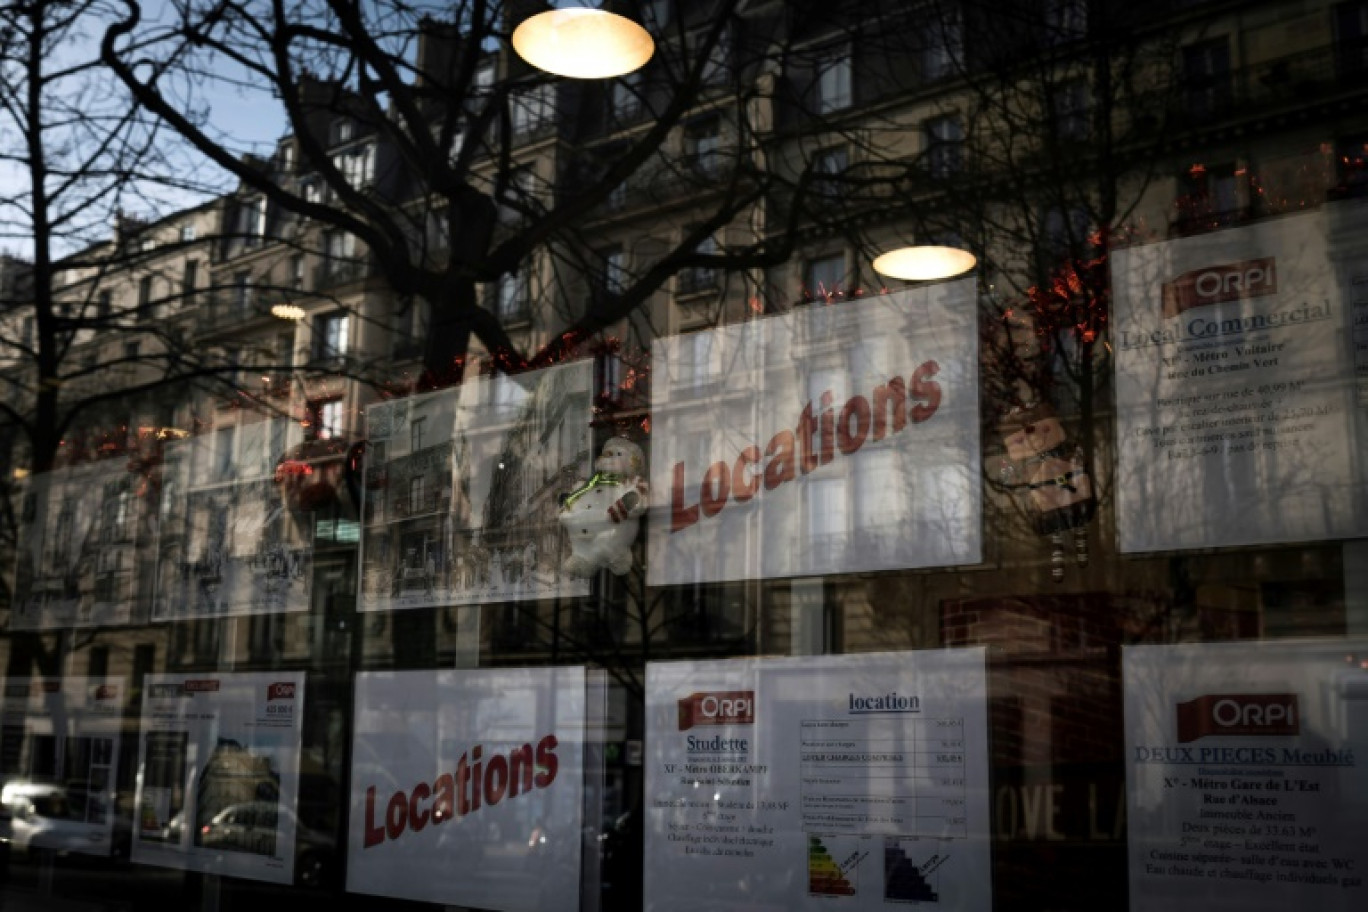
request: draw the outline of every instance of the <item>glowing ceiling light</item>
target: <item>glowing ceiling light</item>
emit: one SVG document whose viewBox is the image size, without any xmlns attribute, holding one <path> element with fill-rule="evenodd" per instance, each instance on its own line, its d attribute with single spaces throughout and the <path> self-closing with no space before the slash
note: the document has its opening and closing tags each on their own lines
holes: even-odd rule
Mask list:
<svg viewBox="0 0 1368 912">
<path fill-rule="evenodd" d="M 270 311 L 272 315 L 280 319 L 290 321 L 297 322 L 303 319 L 305 315 L 304 309 L 296 305 L 284 303 L 280 303 L 272 306 Z"/>
<path fill-rule="evenodd" d="M 977 264 L 976 257 L 970 252 L 957 248 L 938 246 L 915 246 L 900 248 L 883 254 L 873 261 L 873 269 L 881 275 L 905 280 L 922 281 L 949 278 L 967 272 Z"/>
<path fill-rule="evenodd" d="M 582 79 L 605 79 L 621 76 L 639 69 L 650 59 L 654 51 L 654 41 L 642 26 L 628 18 L 595 8 L 568 8 L 550 10 L 531 17 L 518 25 L 512 36 L 513 49 L 525 61 L 534 67 L 556 75 Z"/>
</svg>

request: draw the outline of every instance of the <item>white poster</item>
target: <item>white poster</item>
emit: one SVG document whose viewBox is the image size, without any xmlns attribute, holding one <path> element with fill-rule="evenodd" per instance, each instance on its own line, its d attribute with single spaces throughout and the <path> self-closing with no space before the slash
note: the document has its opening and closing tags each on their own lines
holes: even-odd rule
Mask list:
<svg viewBox="0 0 1368 912">
<path fill-rule="evenodd" d="M 278 475 L 284 455 L 303 438 L 299 422 L 282 418 L 263 420 L 251 414 L 239 423 L 227 422 L 203 434 L 166 444 L 162 489 L 156 596 L 152 620 L 162 621 L 213 616 L 258 614 L 308 610 L 312 570 L 312 515 L 294 511 L 285 497 L 285 479 Z"/>
<path fill-rule="evenodd" d="M 148 513 L 139 494 L 146 480 L 130 471 L 125 459 L 109 459 L 37 474 L 22 483 L 17 530 L 18 539 L 10 629 L 27 630 L 120 625 L 130 623 L 135 594 L 137 561 L 145 542 Z"/>
<path fill-rule="evenodd" d="M 1361 292 L 1368 274 L 1368 221 L 1347 205 L 1193 237 L 1114 251 L 1112 262 L 1118 441 L 1117 513 L 1123 553 L 1332 539 L 1368 535 L 1368 505 L 1360 460 L 1363 409 L 1368 399 L 1357 395 L 1356 383 L 1368 382 L 1368 297 Z"/>
<path fill-rule="evenodd" d="M 374 672 L 357 675 L 346 888 L 355 892 L 506 912 L 546 912 L 579 909 L 586 685 L 583 667 L 454 671 Z"/>
<path fill-rule="evenodd" d="M 1361 910 L 1368 907 L 1368 841 L 1364 838 L 1368 809 L 1368 640 L 1316 642 L 1271 642 L 1129 647 L 1123 651 L 1131 912 L 1198 910 Z"/>
<path fill-rule="evenodd" d="M 114 854 L 120 726 L 126 692 L 122 678 L 101 679 L 70 677 L 62 679 L 5 678 L 0 718 L 0 838 L 15 848 L 104 855 Z"/>
<path fill-rule="evenodd" d="M 561 498 L 590 476 L 592 362 L 584 361 L 523 374 L 471 380 L 454 389 L 376 404 L 367 409 L 368 441 L 362 533 L 363 586 L 358 610 L 367 611 L 588 595 L 588 581 L 566 575 L 562 566 L 570 548 L 558 520 Z"/>
<path fill-rule="evenodd" d="M 329 860 L 335 858 L 335 839 L 302 824 L 296 817 L 305 679 L 304 672 L 280 672 L 147 675 L 144 685 L 138 783 L 132 854 L 134 862 L 285 884 L 292 882 L 297 861 L 312 864 L 315 853 Z"/>
<path fill-rule="evenodd" d="M 791 313 L 659 340 L 653 357 L 649 582 L 659 585 L 971 564 L 981 560 L 981 523 L 976 298 L 973 278 L 871 298 L 796 308 Z"/>
<path fill-rule="evenodd" d="M 892 904 L 930 903 L 943 910 L 991 910 L 990 834 L 985 650 L 976 648 L 930 652 L 655 664 L 648 665 L 645 899 L 650 912 L 707 912 L 765 907 L 785 910 L 886 909 Z"/>
</svg>

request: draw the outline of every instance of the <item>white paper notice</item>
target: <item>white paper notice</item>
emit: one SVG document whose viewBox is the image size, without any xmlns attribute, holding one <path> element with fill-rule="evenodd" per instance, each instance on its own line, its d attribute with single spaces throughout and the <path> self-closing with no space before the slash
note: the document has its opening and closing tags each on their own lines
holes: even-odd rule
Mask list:
<svg viewBox="0 0 1368 912">
<path fill-rule="evenodd" d="M 112 852 L 124 692 L 124 680 L 71 677 L 63 679 L 5 678 L 2 708 L 0 712 L 0 756 L 6 757 L 7 767 L 25 772 L 4 776 L 0 837 L 13 847 L 107 855 Z"/>
<path fill-rule="evenodd" d="M 458 388 L 375 404 L 367 409 L 366 489 L 362 527 L 362 587 L 357 610 L 370 611 L 588 595 L 588 580 L 568 575 L 562 567 L 571 550 L 559 522 L 560 499 L 590 476 L 592 362 L 582 361 L 518 375 L 468 380 Z"/>
<path fill-rule="evenodd" d="M 152 616 L 155 621 L 226 615 L 246 615 L 308 610 L 313 552 L 313 515 L 291 509 L 278 473 L 283 456 L 302 439 L 298 421 L 278 418 L 224 424 L 209 432 L 167 444 L 163 477 L 156 596 Z"/>
<path fill-rule="evenodd" d="M 1117 511 L 1121 551 L 1139 552 L 1330 539 L 1368 535 L 1367 488 L 1360 459 L 1363 403 L 1355 376 L 1368 376 L 1367 348 L 1357 326 L 1368 322 L 1358 302 L 1364 267 L 1338 252 L 1353 249 L 1368 226 L 1358 209 L 1341 206 L 1234 229 L 1115 251 L 1112 261 L 1118 441 Z"/>
<path fill-rule="evenodd" d="M 304 827 L 296 818 L 304 686 L 303 672 L 176 675 L 150 675 L 145 678 L 137 797 L 132 855 L 135 862 L 279 883 L 291 883 L 297 854 L 330 851 L 330 836 Z"/>
<path fill-rule="evenodd" d="M 1253 643 L 1131 647 L 1123 650 L 1129 831 L 1131 912 L 1199 910 L 1361 910 L 1368 907 L 1368 845 L 1363 836 L 1368 813 L 1368 640 L 1320 643 Z"/>
<path fill-rule="evenodd" d="M 932 903 L 944 910 L 990 910 L 991 886 L 985 657 L 982 648 L 932 652 L 648 665 L 645 906 L 653 912 L 755 909 L 758 901 L 785 910 L 852 909 L 887 909 L 890 904 Z"/>
<path fill-rule="evenodd" d="M 107 459 L 30 476 L 19 487 L 20 492 L 10 629 L 21 630 L 123 625 L 130 622 L 133 608 L 139 555 L 148 551 L 148 514 L 154 512 L 139 493 L 147 481 L 129 470 L 126 460 Z"/>
<path fill-rule="evenodd" d="M 791 313 L 660 340 L 653 350 L 650 537 L 648 573 L 652 586 L 970 564 L 981 560 L 981 526 L 976 284 L 970 279 L 877 297 L 796 308 Z"/>
<path fill-rule="evenodd" d="M 357 675 L 347 884 L 349 891 L 508 912 L 546 912 L 579 909 L 585 715 L 585 673 L 581 667 L 466 671 L 375 672 Z"/>
</svg>

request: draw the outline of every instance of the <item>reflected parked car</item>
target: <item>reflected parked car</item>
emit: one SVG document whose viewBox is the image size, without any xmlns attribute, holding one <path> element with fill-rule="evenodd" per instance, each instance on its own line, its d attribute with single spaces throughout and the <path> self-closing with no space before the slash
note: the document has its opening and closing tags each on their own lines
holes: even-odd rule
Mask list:
<svg viewBox="0 0 1368 912">
<path fill-rule="evenodd" d="M 65 788 L 56 784 L 29 782 L 9 782 L 0 791 L 0 840 L 19 850 L 51 850 L 60 854 L 71 852 L 106 854 L 110 847 L 110 831 L 105 827 L 91 824 L 74 816 L 74 810 Z"/>
<path fill-rule="evenodd" d="M 277 838 L 282 817 L 294 822 L 295 840 L 295 881 L 303 886 L 318 886 L 323 883 L 334 863 L 335 841 L 328 835 L 305 825 L 288 809 L 268 801 L 254 801 L 227 806 L 200 828 L 195 841 L 203 847 L 273 856 L 277 851 Z"/>
</svg>

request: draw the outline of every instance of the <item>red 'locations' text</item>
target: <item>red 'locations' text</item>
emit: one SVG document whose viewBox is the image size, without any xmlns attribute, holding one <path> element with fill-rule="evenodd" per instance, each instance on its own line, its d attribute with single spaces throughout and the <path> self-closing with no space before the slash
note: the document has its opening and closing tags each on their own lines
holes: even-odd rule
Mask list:
<svg viewBox="0 0 1368 912">
<path fill-rule="evenodd" d="M 420 782 L 407 792 L 400 790 L 390 796 L 381 821 L 376 820 L 376 789 L 373 785 L 366 790 L 364 847 L 369 848 L 388 840 L 396 840 L 407 831 L 419 832 L 429 824 L 438 825 L 453 817 L 461 817 L 479 810 L 482 805 L 494 806 L 506 796 L 513 797 L 550 786 L 558 773 L 557 738 L 548 734 L 540 740 L 534 750 L 530 743 L 484 760 L 481 744 L 459 758 L 454 776 L 448 772 L 438 776 L 431 784 Z"/>
<path fill-rule="evenodd" d="M 671 491 L 671 533 L 681 531 L 705 518 L 719 514 L 729 502 L 746 503 L 762 490 L 772 490 L 833 461 L 837 451 L 846 456 L 855 453 L 871 438 L 876 441 L 903 430 L 908 422 L 923 423 L 935 413 L 941 402 L 941 386 L 930 379 L 939 372 L 939 364 L 928 360 L 915 369 L 906 382 L 898 376 L 875 388 L 870 397 L 857 394 L 836 410 L 832 391 L 822 392 L 816 410 L 812 402 L 806 404 L 794 429 L 780 430 L 762 450 L 757 444 L 744 447 L 733 462 L 719 461 L 709 465 L 699 484 L 699 504 L 686 504 L 685 483 L 689 473 L 684 462 L 674 464 Z"/>
</svg>

